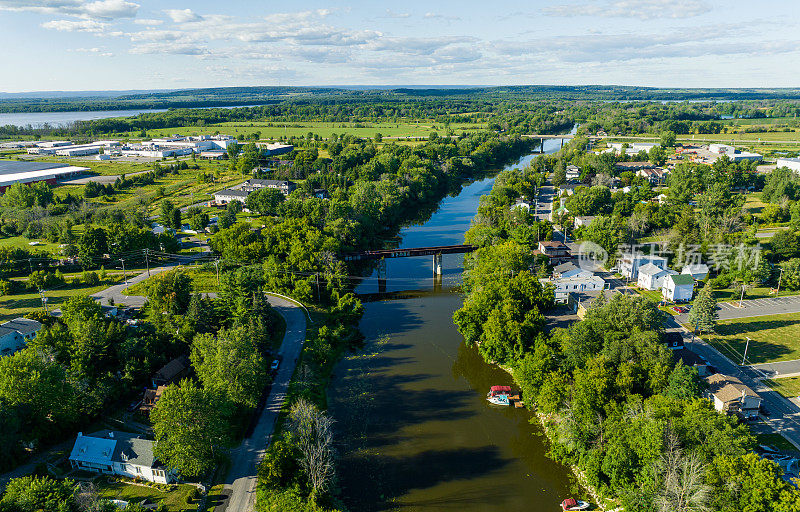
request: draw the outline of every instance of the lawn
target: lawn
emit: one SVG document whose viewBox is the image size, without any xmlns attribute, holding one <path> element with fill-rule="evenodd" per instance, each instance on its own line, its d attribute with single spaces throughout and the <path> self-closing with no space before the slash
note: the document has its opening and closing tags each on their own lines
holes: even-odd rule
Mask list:
<svg viewBox="0 0 800 512">
<path fill-rule="evenodd" d="M 104 498 L 112 500 L 117 499 L 127 501 L 141 501 L 145 499 L 150 503 L 156 503 L 163 502 L 168 512 L 193 511 L 197 509 L 197 500 L 192 500 L 192 504 L 186 502 L 186 495 L 195 487 L 187 484 L 178 485 L 167 491 L 156 489 L 149 487 L 121 482 L 108 482 L 105 477 L 97 478 L 98 494 Z"/>
<path fill-rule="evenodd" d="M 759 444 L 767 445 L 783 452 L 798 452 L 797 448 L 794 445 L 781 435 L 776 433 L 755 434 Z"/>
<path fill-rule="evenodd" d="M 775 391 L 787 398 L 792 398 L 800 396 L 800 377 L 789 377 L 785 378 L 763 381 Z"/>
<path fill-rule="evenodd" d="M 744 351 L 747 337 L 751 338 L 747 355 L 750 363 L 761 363 L 800 359 L 800 313 L 787 314 L 721 321 L 718 325 L 715 334 L 708 337 L 708 341 L 723 353 L 735 360 L 740 359 Z"/>
<path fill-rule="evenodd" d="M 216 292 L 218 288 L 216 272 L 213 269 L 193 267 L 182 267 L 186 274 L 192 281 L 192 290 L 196 293 L 203 293 Z M 121 292 L 125 295 L 142 296 L 146 295 L 149 284 L 148 278 L 127 288 Z"/>
<path fill-rule="evenodd" d="M 54 255 L 59 255 L 61 250 L 59 243 L 50 243 L 42 240 L 31 240 L 22 236 L 18 236 L 14 237 L 6 237 L 0 238 L 0 247 L 9 247 L 23 249 L 32 252 L 45 252 Z M 36 242 L 38 245 L 29 245 L 32 241 Z"/>
<path fill-rule="evenodd" d="M 0 297 L 0 317 L 3 321 L 23 316 L 30 312 L 42 309 L 41 295 L 36 291 Z M 83 284 L 74 285 L 67 284 L 57 288 L 48 290 L 44 293 L 48 300 L 47 304 L 50 310 L 57 308 L 70 297 L 81 295 L 90 295 L 102 290 L 115 283 L 122 281 L 122 275 L 109 275 L 104 283 L 97 286 L 87 286 Z"/>
</svg>

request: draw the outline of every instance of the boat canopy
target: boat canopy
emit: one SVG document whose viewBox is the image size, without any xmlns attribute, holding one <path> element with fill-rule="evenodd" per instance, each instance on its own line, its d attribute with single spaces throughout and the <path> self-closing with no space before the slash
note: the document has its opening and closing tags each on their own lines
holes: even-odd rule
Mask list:
<svg viewBox="0 0 800 512">
<path fill-rule="evenodd" d="M 561 504 L 564 509 L 576 506 L 578 504 L 576 499 L 572 498 L 567 498 Z"/>
<path fill-rule="evenodd" d="M 491 388 L 491 392 L 506 392 L 510 393 L 511 391 L 511 387 L 509 386 L 492 386 Z"/>
</svg>

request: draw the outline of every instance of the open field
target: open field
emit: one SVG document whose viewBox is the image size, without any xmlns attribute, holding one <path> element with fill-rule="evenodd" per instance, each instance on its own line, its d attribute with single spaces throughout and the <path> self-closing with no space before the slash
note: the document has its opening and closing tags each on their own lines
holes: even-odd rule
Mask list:
<svg viewBox="0 0 800 512">
<path fill-rule="evenodd" d="M 726 355 L 733 356 L 744 352 L 747 337 L 751 338 L 747 356 L 750 363 L 761 363 L 800 359 L 800 313 L 755 317 L 723 321 L 719 322 L 716 330 L 717 334 L 708 336 L 708 341 Z"/>
<path fill-rule="evenodd" d="M 38 245 L 30 245 L 30 242 L 35 241 L 21 236 L 14 237 L 4 237 L 0 238 L 0 247 L 7 247 L 23 249 L 31 252 L 35 252 L 39 251 L 48 253 L 55 256 L 59 255 L 61 250 L 59 243 L 51 243 L 44 240 L 35 240 Z"/>
<path fill-rule="evenodd" d="M 183 267 L 186 274 L 192 281 L 192 291 L 195 293 L 204 293 L 215 292 L 218 290 L 216 272 L 212 269 L 196 267 Z M 122 291 L 123 295 L 134 296 L 143 296 L 147 294 L 147 288 L 151 283 L 150 279 L 146 279 L 129 287 Z"/>
<path fill-rule="evenodd" d="M 721 121 L 723 124 L 735 126 L 764 126 L 787 125 L 792 121 L 796 121 L 796 117 L 785 117 L 757 118 L 748 119 L 746 118 L 730 119 L 726 119 Z"/>
<path fill-rule="evenodd" d="M 309 132 L 327 139 L 333 134 L 351 134 L 361 137 L 374 137 L 376 133 L 381 133 L 383 137 L 428 137 L 434 130 L 443 136 L 445 132 L 445 126 L 432 120 L 420 120 L 415 122 L 405 121 L 395 123 L 379 122 L 372 123 L 368 122 L 351 123 L 339 122 L 289 122 L 285 123 L 264 121 L 258 122 L 229 122 L 205 126 L 193 126 L 147 130 L 148 137 L 159 137 L 171 135 L 210 135 L 220 133 L 234 136 L 251 134 L 260 131 L 262 140 L 274 140 L 284 137 L 305 137 Z M 484 128 L 484 124 L 451 124 L 450 127 L 456 134 L 477 131 Z M 129 132 L 129 137 L 138 137 L 139 132 Z"/>
<path fill-rule="evenodd" d="M 102 497 L 110 500 L 114 499 L 139 502 L 146 499 L 148 503 L 163 503 L 165 508 L 169 512 L 192 511 L 197 510 L 197 500 L 192 500 L 192 503 L 187 503 L 185 498 L 194 487 L 187 484 L 178 485 L 171 490 L 165 491 L 148 487 L 120 482 L 109 482 L 103 477 L 97 479 L 98 494 Z"/>
<path fill-rule="evenodd" d="M 22 316 L 30 312 L 42 309 L 41 295 L 36 291 L 32 291 L 13 295 L 0 297 L 0 320 L 4 321 Z M 122 275 L 110 275 L 104 282 L 97 286 L 87 286 L 83 284 L 74 285 L 68 284 L 55 289 L 48 290 L 44 293 L 48 300 L 48 308 L 52 310 L 71 297 L 81 295 L 90 295 L 117 283 L 122 281 Z"/>
<path fill-rule="evenodd" d="M 789 377 L 785 378 L 763 381 L 775 391 L 787 398 L 794 398 L 800 396 L 800 377 Z"/>
</svg>

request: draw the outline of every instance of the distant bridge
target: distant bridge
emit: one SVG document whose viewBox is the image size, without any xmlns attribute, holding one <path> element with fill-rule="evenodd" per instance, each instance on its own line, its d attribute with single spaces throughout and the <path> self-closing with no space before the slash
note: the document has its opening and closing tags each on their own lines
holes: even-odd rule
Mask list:
<svg viewBox="0 0 800 512">
<path fill-rule="evenodd" d="M 432 247 L 406 248 L 389 249 L 369 251 L 362 251 L 345 255 L 343 259 L 346 261 L 359 261 L 380 260 L 381 264 L 378 270 L 379 280 L 386 275 L 385 259 L 394 258 L 425 256 L 433 256 L 433 272 L 435 276 L 441 276 L 442 272 L 442 254 L 450 254 L 469 253 L 474 251 L 478 248 L 472 245 L 464 244 L 462 245 L 436 246 Z"/>
<path fill-rule="evenodd" d="M 571 139 L 576 136 L 574 134 L 554 135 L 530 134 L 526 134 L 521 136 L 526 138 L 549 139 Z"/>
</svg>

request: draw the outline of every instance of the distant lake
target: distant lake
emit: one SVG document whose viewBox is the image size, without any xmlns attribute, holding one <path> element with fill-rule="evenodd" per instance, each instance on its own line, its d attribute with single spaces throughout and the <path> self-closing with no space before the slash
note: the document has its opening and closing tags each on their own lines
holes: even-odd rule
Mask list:
<svg viewBox="0 0 800 512">
<path fill-rule="evenodd" d="M 62 112 L 41 112 L 19 113 L 0 113 L 0 126 L 13 125 L 23 127 L 30 125 L 34 127 L 40 127 L 47 124 L 53 127 L 61 127 L 76 121 L 83 121 L 119 117 L 129 117 L 138 115 L 142 113 L 153 113 L 166 111 L 168 109 L 137 109 L 133 110 L 76 111 Z M 200 109 L 213 108 L 240 108 L 257 106 L 259 105 L 239 105 L 235 106 L 205 107 L 199 107 Z"/>
</svg>

